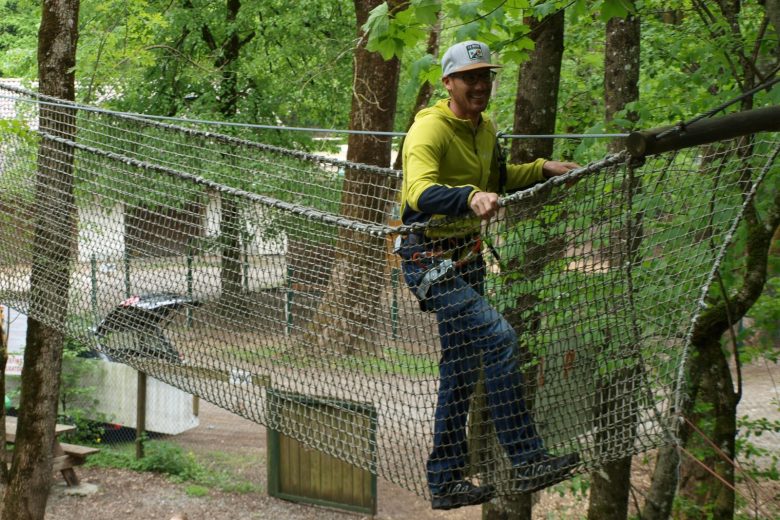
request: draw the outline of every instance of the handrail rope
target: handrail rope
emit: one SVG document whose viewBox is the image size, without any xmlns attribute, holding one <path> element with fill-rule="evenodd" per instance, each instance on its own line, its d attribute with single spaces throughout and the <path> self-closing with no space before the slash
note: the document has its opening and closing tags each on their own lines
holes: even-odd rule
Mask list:
<svg viewBox="0 0 780 520">
<path fill-rule="evenodd" d="M 361 231 L 378 236 L 385 236 L 393 234 L 409 234 L 425 229 L 440 227 L 464 217 L 449 217 L 423 223 L 404 224 L 395 226 L 380 224 L 369 224 L 312 208 L 283 201 L 278 199 L 231 187 L 204 178 L 200 176 L 180 171 L 167 167 L 132 158 L 113 152 L 102 150 L 67 139 L 39 131 L 38 132 L 42 137 L 91 153 L 143 169 L 155 171 L 172 177 L 191 181 L 218 191 L 244 197 L 268 206 L 293 212 L 314 220 L 333 224 L 340 227 Z M 516 203 L 552 186 L 574 181 L 625 160 L 626 154 L 621 152 L 581 168 L 574 169 L 564 175 L 555 177 L 530 188 L 499 199 L 499 205 L 504 206 Z"/>
<path fill-rule="evenodd" d="M 584 177 L 625 161 L 629 155 L 625 150 L 616 154 L 611 154 L 603 159 L 591 163 L 582 167 L 573 169 L 562 175 L 553 177 L 542 183 L 535 185 L 530 188 L 499 198 L 498 202 L 499 206 L 506 206 L 534 196 L 541 191 L 548 189 L 553 186 L 575 182 Z"/>
<path fill-rule="evenodd" d="M 498 137 L 512 139 L 554 139 L 558 138 L 567 139 L 603 138 L 625 138 L 630 135 L 627 133 L 605 133 L 583 134 L 570 133 L 556 134 L 511 134 L 500 132 L 498 133 Z"/>
<path fill-rule="evenodd" d="M 617 154 L 612 154 L 599 161 L 594 162 L 582 167 L 573 169 L 562 175 L 553 177 L 526 189 L 498 198 L 499 207 L 505 207 L 535 196 L 542 191 L 547 191 L 552 187 L 575 182 L 582 178 L 625 161 L 629 154 L 624 151 Z M 415 223 L 400 225 L 392 228 L 391 233 L 396 234 L 406 234 L 418 232 L 427 229 L 433 229 L 453 223 L 463 218 L 462 216 L 448 216 L 444 218 Z"/>
<path fill-rule="evenodd" d="M 144 117 L 130 116 L 125 117 L 143 123 L 164 128 L 180 130 L 191 135 L 200 135 L 204 137 L 221 139 L 227 142 L 252 146 L 282 154 L 288 154 L 303 157 L 307 157 L 320 162 L 342 165 L 358 169 L 371 171 L 377 173 L 390 173 L 396 176 L 401 172 L 397 170 L 358 163 L 353 163 L 302 152 L 240 139 L 225 135 L 199 131 L 183 127 L 148 121 Z M 600 161 L 596 161 L 584 167 L 572 170 L 564 175 L 555 177 L 532 187 L 498 199 L 499 206 L 504 206 L 515 203 L 535 195 L 542 190 L 558 184 L 575 181 L 581 177 L 596 172 L 625 160 L 627 152 L 623 151 L 617 154 L 610 155 Z M 0 87 L 34 97 L 55 100 L 59 103 L 36 102 L 49 105 L 73 107 L 95 112 L 114 113 L 105 110 L 55 98 L 37 93 L 18 87 L 11 86 L 0 83 Z M 438 227 L 457 220 L 457 216 L 426 223 L 418 223 L 396 226 L 382 226 L 390 233 L 404 234 L 431 227 Z"/>
<path fill-rule="evenodd" d="M 208 187 L 216 191 L 246 198 L 273 208 L 285 210 L 308 218 L 312 220 L 331 224 L 344 228 L 368 233 L 377 236 L 385 236 L 392 227 L 379 224 L 368 224 L 306 206 L 298 205 L 267 196 L 232 187 L 192 174 L 183 172 L 167 167 L 131 158 L 112 152 L 102 150 L 43 132 L 38 131 L 41 136 L 52 141 L 67 145 L 96 155 L 106 157 L 112 160 L 125 163 L 141 169 L 153 171 Z"/>
<path fill-rule="evenodd" d="M 699 428 L 689 419 L 684 416 L 682 416 L 684 420 L 715 452 L 719 456 L 750 481 L 756 488 L 760 490 L 761 486 L 734 457 L 734 460 L 727 454 Z M 767 497 L 761 496 L 762 499 L 767 500 Z M 758 495 L 762 495 L 762 493 L 757 493 Z"/>
<path fill-rule="evenodd" d="M 240 127 L 269 130 L 297 131 L 313 133 L 326 133 L 404 137 L 406 132 L 340 129 L 329 129 L 313 127 L 299 127 L 267 125 L 210 120 L 194 119 L 108 110 L 65 100 L 37 93 L 23 88 L 0 82 L 0 88 L 42 99 L 50 99 L 55 101 L 47 103 L 54 106 L 59 104 L 100 113 L 142 120 L 155 120 L 214 125 Z M 685 127 L 698 121 L 712 116 L 733 104 L 762 90 L 767 89 L 780 81 L 780 77 L 765 82 L 745 93 L 689 120 L 680 122 L 669 129 L 657 135 L 659 139 L 671 133 L 684 131 Z M 499 137 L 515 139 L 528 139 L 537 138 L 544 139 L 567 138 L 571 139 L 582 138 L 625 138 L 630 134 L 618 133 L 576 134 L 572 133 L 560 134 L 510 134 L 499 132 Z M 775 75 L 780 69 L 780 65 L 767 75 Z M 12 97 L 0 95 L 0 99 L 20 100 Z"/>
</svg>

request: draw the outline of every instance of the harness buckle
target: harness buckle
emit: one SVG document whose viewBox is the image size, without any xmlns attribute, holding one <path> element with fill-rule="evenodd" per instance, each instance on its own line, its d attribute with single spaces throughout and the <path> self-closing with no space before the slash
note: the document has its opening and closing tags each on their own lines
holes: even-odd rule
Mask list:
<svg viewBox="0 0 780 520">
<path fill-rule="evenodd" d="M 422 300 L 426 298 L 431 286 L 454 269 L 455 265 L 451 259 L 446 259 L 433 266 L 427 271 L 418 285 L 416 292 L 418 298 Z"/>
</svg>

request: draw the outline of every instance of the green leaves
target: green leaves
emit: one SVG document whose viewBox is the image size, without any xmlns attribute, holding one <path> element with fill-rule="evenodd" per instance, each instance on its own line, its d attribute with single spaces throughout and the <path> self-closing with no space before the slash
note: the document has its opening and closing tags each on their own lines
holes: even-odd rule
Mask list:
<svg viewBox="0 0 780 520">
<path fill-rule="evenodd" d="M 424 24 L 431 25 L 435 24 L 438 18 L 438 14 L 441 9 L 441 2 L 438 0 L 413 0 L 412 5 L 414 9 L 414 13 L 417 20 Z"/>
<path fill-rule="evenodd" d="M 544 14 L 545 10 L 559 9 L 558 2 L 550 0 L 531 7 L 529 0 L 475 0 L 467 2 L 442 2 L 435 0 L 414 0 L 404 9 L 391 11 L 387 3 L 376 6 L 363 28 L 368 34 L 367 50 L 381 53 L 386 60 L 394 56 L 401 57 L 407 49 L 415 48 L 426 38 L 429 30 L 437 21 L 442 10 L 446 11 L 446 18 L 451 21 L 452 37 L 453 41 L 478 40 L 488 43 L 494 51 L 501 51 L 503 61 L 520 62 L 528 56 L 527 51 L 533 48 L 533 42 L 524 35 L 528 32 L 523 20 L 525 16 Z"/>
<path fill-rule="evenodd" d="M 623 18 L 636 11 L 635 7 L 632 0 L 604 0 L 601 10 L 601 19 L 606 22 L 607 21 L 614 17 Z"/>
<path fill-rule="evenodd" d="M 571 7 L 572 14 L 575 20 L 578 20 L 593 12 L 598 12 L 601 20 L 606 22 L 615 17 L 624 18 L 630 14 L 638 12 L 633 0 L 577 0 Z"/>
<path fill-rule="evenodd" d="M 16 77 L 30 79 L 37 77 L 37 53 L 37 32 L 40 21 L 40 2 L 34 2 L 30 0 L 20 0 L 16 2 L 0 1 L 0 76 L 7 77 Z"/>
<path fill-rule="evenodd" d="M 373 9 L 370 13 L 367 22 L 363 25 L 363 30 L 370 34 L 369 45 L 373 41 L 375 41 L 386 36 L 389 30 L 390 24 L 390 16 L 388 3 L 384 2 Z"/>
<path fill-rule="evenodd" d="M 441 76 L 441 68 L 437 61 L 436 57 L 429 54 L 427 54 L 415 61 L 414 61 L 411 67 L 411 77 L 417 80 L 417 83 L 421 84 L 427 82 L 434 84 L 438 81 Z"/>
<path fill-rule="evenodd" d="M 380 53 L 385 60 L 390 59 L 395 56 L 401 57 L 406 47 L 413 47 L 427 36 L 426 26 L 436 23 L 441 4 L 435 0 L 413 0 L 408 8 L 394 12 L 390 12 L 388 4 L 384 2 L 371 11 L 368 19 L 362 28 L 369 36 L 366 48 L 370 51 Z"/>
</svg>

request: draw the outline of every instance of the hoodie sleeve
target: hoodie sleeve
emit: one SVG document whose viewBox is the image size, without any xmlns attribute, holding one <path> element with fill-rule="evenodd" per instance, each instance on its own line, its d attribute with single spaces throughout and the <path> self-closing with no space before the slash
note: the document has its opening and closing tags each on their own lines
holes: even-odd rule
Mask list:
<svg viewBox="0 0 780 520">
<path fill-rule="evenodd" d="M 507 164 L 507 184 L 506 189 L 509 191 L 520 189 L 545 180 L 542 169 L 546 159 L 539 158 L 530 163 L 522 164 Z"/>
</svg>

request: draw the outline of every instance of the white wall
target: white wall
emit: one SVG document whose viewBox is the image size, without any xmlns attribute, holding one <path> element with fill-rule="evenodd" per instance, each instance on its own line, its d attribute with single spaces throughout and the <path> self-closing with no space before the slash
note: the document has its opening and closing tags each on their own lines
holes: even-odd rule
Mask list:
<svg viewBox="0 0 780 520">
<path fill-rule="evenodd" d="M 79 209 L 78 222 L 78 262 L 89 262 L 93 255 L 99 261 L 120 261 L 125 255 L 124 213 L 124 205 L 116 204 L 113 208 L 107 209 L 98 204 L 94 206 Z"/>
</svg>

